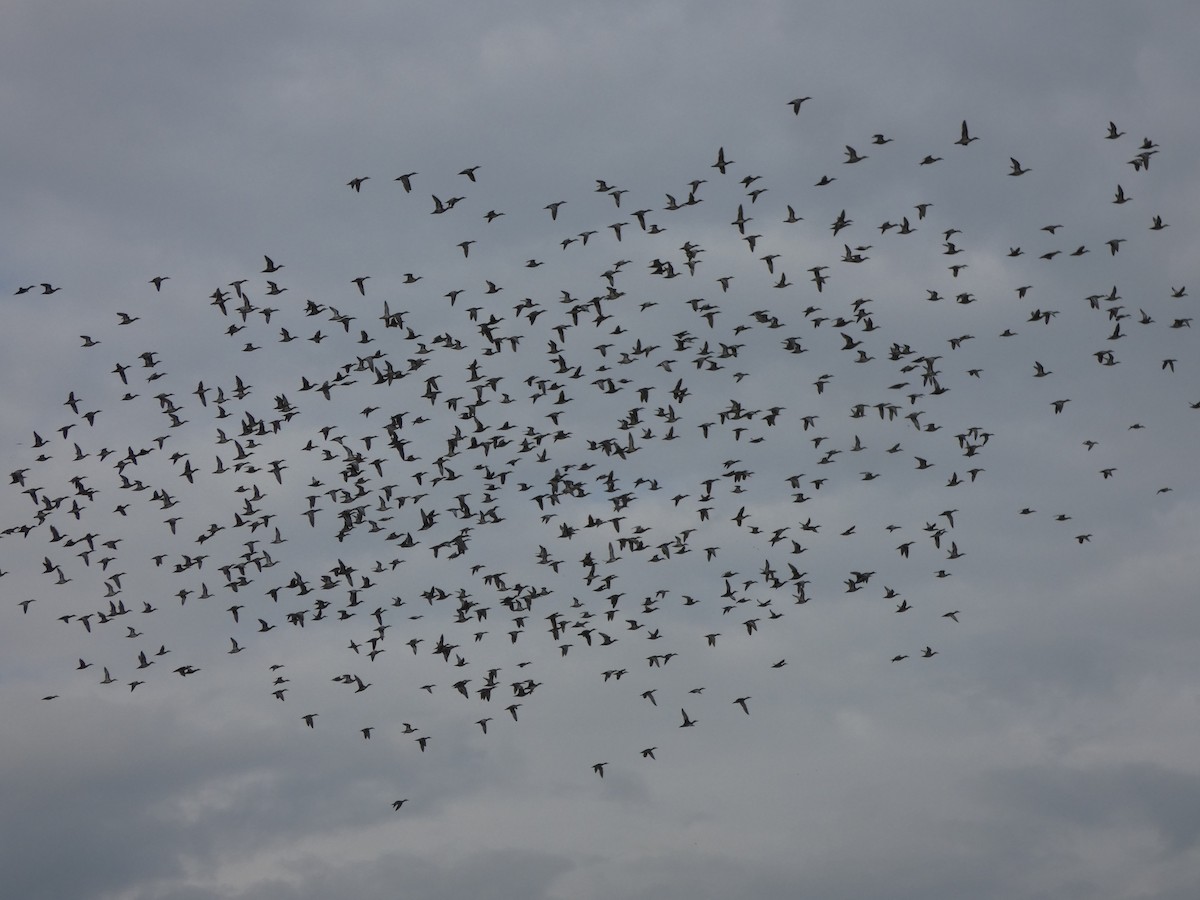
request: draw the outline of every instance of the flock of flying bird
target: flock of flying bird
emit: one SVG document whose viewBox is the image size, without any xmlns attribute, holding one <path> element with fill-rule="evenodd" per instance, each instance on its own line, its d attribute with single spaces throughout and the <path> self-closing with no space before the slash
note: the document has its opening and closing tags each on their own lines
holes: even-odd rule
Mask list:
<svg viewBox="0 0 1200 900">
<path fill-rule="evenodd" d="M 122 311 L 79 338 L 94 376 L 64 389 L 61 409 L 21 449 L 1 544 L 8 569 L 36 559 L 41 590 L 19 601 L 23 614 L 58 619 L 77 645 L 68 691 L 98 683 L 132 692 L 153 681 L 203 679 L 225 654 L 283 655 L 283 634 L 340 654 L 341 664 L 318 679 L 338 683 L 362 740 L 373 739 L 369 690 L 469 707 L 467 719 L 481 737 L 536 713 L 539 688 L 564 665 L 654 712 L 656 726 L 630 757 L 656 760 L 658 728 L 688 729 L 752 710 L 751 695 L 669 680 L 683 659 L 700 672 L 731 642 L 764 641 L 761 670 L 781 679 L 802 666 L 804 618 L 813 607 L 854 603 L 846 615 L 871 616 L 900 644 L 878 653 L 883 664 L 933 658 L 970 610 L 927 602 L 904 588 L 950 577 L 971 546 L 962 525 L 999 435 L 986 423 L 953 419 L 991 372 L 965 349 L 992 339 L 1029 387 L 1084 361 L 1106 372 L 1120 363 L 1121 338 L 1182 343 L 1192 319 L 1177 312 L 1186 288 L 1137 286 L 1137 301 L 1092 285 L 1047 307 L 1035 284 L 996 284 L 1005 266 L 1129 252 L 1169 226 L 1158 211 L 1137 208 L 1137 191 L 1113 182 L 1111 199 L 1129 230 L 1096 247 L 1049 244 L 1072 231 L 1059 222 L 1023 229 L 1031 248 L 981 246 L 926 199 L 869 223 L 861 194 L 837 191 L 904 142 L 880 133 L 846 148 L 837 173 L 799 187 L 765 183 L 723 146 L 705 170 L 671 188 L 663 203 L 599 179 L 586 196 L 500 211 L 477 198 L 490 173 L 473 165 L 423 191 L 420 173 L 348 181 L 355 203 L 386 191 L 420 227 L 443 216 L 462 234 L 436 271 L 345 273 L 343 293 L 316 300 L 284 276 L 304 265 L 266 255 L 260 274 L 223 281 L 206 300 L 202 354 L 146 349 L 142 332 L 159 316 L 195 315 L 196 297 L 156 274 L 138 316 Z M 928 268 L 922 295 L 871 299 L 863 285 L 888 283 L 886 242 L 920 241 L 924 252 L 951 258 Z M 311 708 L 297 686 L 313 667 L 302 659 L 263 671 L 264 698 L 296 707 L 295 724 L 319 731 L 328 708 Z M 1134 144 L 1113 123 L 1096 137 L 1123 148 L 1112 169 L 1144 178 L 1160 150 L 1149 138 Z M 509 219 L 553 229 L 539 256 L 517 260 L 497 233 Z M 985 143 L 964 123 L 937 148 L 909 163 L 931 173 Z M 1060 360 L 1022 334 L 1069 320 L 1096 342 L 1084 352 L 1059 339 Z M 414 714 L 387 732 L 424 754 L 439 745 Z M 1011 401 L 1037 400 L 1051 424 L 1069 419 L 1068 397 L 1046 400 L 1024 385 Z M 1083 457 L 1141 424 L 1074 441 Z M 172 647 L 186 631 L 220 635 L 220 645 Z M 1009 178 L 1033 178 L 1038 168 L 1009 157 Z M 35 297 L 71 290 L 45 282 L 16 288 Z M 1160 361 L 1164 380 L 1186 365 L 1177 354 Z M 1094 536 L 1086 530 L 1063 535 L 1081 546 Z M 970 264 L 992 274 L 972 283 Z M 1105 482 L 1118 466 L 1096 467 Z"/>
</svg>

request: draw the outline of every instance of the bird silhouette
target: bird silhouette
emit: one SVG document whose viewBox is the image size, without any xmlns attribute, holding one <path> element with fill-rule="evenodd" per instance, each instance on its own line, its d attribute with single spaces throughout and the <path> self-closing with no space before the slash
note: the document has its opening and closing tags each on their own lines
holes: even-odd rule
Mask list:
<svg viewBox="0 0 1200 900">
<path fill-rule="evenodd" d="M 386 747 L 393 728 L 377 715 L 415 718 L 431 708 L 488 748 L 529 739 L 546 721 L 567 684 L 580 726 L 610 712 L 611 750 L 654 760 L 662 729 L 697 725 L 686 709 L 672 726 L 672 703 L 748 705 L 754 685 L 722 680 L 738 664 L 791 690 L 811 682 L 811 662 L 774 656 L 819 616 L 868 616 L 913 658 L 970 656 L 972 627 L 928 633 L 973 611 L 969 588 L 941 615 L 927 602 L 933 578 L 977 579 L 991 553 L 980 523 L 1019 514 L 1029 540 L 1091 559 L 1121 542 L 1078 507 L 1074 536 L 1026 503 L 1061 504 L 1081 478 L 1098 507 L 1139 478 L 1123 454 L 1158 474 L 1159 400 L 1182 411 L 1192 347 L 1186 288 L 1163 281 L 1135 287 L 1113 274 L 1182 232 L 1142 237 L 1147 221 L 1117 180 L 1123 160 L 1075 162 L 1081 207 L 1106 223 L 1110 256 L 1044 245 L 1074 234 L 1081 215 L 1066 205 L 1057 224 L 1037 227 L 1024 188 L 1049 191 L 1050 164 L 1039 162 L 1040 178 L 995 196 L 996 163 L 983 153 L 913 156 L 840 170 L 870 158 L 838 139 L 802 159 L 794 181 L 742 172 L 722 147 L 689 163 L 733 178 L 697 178 L 682 166 L 660 185 L 586 177 L 551 204 L 500 188 L 510 176 L 491 163 L 428 172 L 433 208 L 411 194 L 415 170 L 393 180 L 394 215 L 423 239 L 394 259 L 346 259 L 325 285 L 272 261 L 218 268 L 199 290 L 179 267 L 166 297 L 151 296 L 137 274 L 120 303 L 71 310 L 83 346 L 48 351 L 46 371 L 27 374 L 50 399 L 31 429 L 14 433 L 7 567 L 21 571 L 21 622 L 63 627 L 68 672 L 99 667 L 129 705 L 163 691 L 210 690 L 267 653 L 296 667 L 257 673 L 262 697 L 324 710 L 322 741 L 352 738 L 359 754 Z M 193 665 L 157 666 L 153 645 L 217 610 L 228 632 L 188 631 Z M 403 721 L 400 754 L 430 765 L 450 741 Z M 1057 458 L 1048 481 L 1004 455 L 1042 435 Z M 956 215 L 975 202 L 1018 209 L 989 233 Z M 1099 415 L 1121 396 L 1128 377 L 1147 430 Z M 895 300 L 867 296 L 883 272 L 926 271 L 925 283 L 890 276 Z M 904 201 L 888 180 L 901 170 L 924 185 Z M 1015 410 L 1044 425 L 1020 437 Z M 904 666 L 888 672 L 899 683 L 921 673 Z M 153 341 L 168 330 L 185 336 L 176 346 Z M 962 120 L 957 146 L 978 141 Z M 1139 149 L 1139 174 L 1159 148 Z M 448 197 L 448 182 L 470 191 L 470 198 Z M 1010 156 L 1012 177 L 1032 172 Z M 360 194 L 368 175 L 345 183 Z"/>
</svg>

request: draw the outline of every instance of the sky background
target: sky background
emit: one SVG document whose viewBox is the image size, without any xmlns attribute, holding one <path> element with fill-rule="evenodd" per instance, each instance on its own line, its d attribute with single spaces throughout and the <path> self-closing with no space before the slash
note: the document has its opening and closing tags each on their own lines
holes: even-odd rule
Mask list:
<svg viewBox="0 0 1200 900">
<path fill-rule="evenodd" d="M 1200 220 L 1200 129 L 1193 115 L 1198 14 L 1189 3 L 842 4 L 665 2 L 357 3 L 7 3 L 0 43 L 0 294 L 7 295 L 0 361 L 5 493 L 0 548 L 0 870 L 11 897 L 123 900 L 314 900 L 327 897 L 502 898 L 1193 898 L 1200 875 L 1196 446 L 1200 375 L 1192 308 Z M 268 422 L 296 409 L 276 434 L 244 435 L 245 415 Z M 364 454 L 362 495 L 344 472 L 347 448 Z M 457 427 L 454 480 L 433 481 Z M 388 447 L 384 425 L 397 414 L 408 457 Z M 339 541 L 340 512 L 359 506 L 363 521 Z M 1148 171 L 1130 166 L 1145 137 L 1154 141 Z M 409 372 L 385 386 L 364 363 Z M 550 501 L 555 471 L 580 488 Z M 496 668 L 493 699 L 476 694 Z M 435 216 L 433 198 L 463 200 Z M 241 562 L 245 584 L 219 570 Z"/>
</svg>

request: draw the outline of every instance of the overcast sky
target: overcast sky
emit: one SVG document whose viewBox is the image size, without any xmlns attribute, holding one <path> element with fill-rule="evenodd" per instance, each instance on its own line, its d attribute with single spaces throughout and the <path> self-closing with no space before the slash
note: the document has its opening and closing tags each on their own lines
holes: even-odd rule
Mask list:
<svg viewBox="0 0 1200 900">
<path fill-rule="evenodd" d="M 1200 214 L 1198 14 L 1189 3 L 842 4 L 666 2 L 53 4 L 9 2 L 0 41 L 0 290 L 4 499 L 0 554 L 0 870 L 11 897 L 164 900 L 371 898 L 1192 898 L 1200 878 L 1200 681 L 1196 668 L 1200 357 L 1193 317 Z"/>
</svg>

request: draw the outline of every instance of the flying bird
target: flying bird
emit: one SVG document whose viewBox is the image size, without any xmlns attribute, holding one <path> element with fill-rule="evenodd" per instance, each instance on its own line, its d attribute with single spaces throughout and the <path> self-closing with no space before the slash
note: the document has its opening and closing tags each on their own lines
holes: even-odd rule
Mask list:
<svg viewBox="0 0 1200 900">
<path fill-rule="evenodd" d="M 469 718 L 494 701 L 524 732 L 551 727 L 544 713 L 581 672 L 592 677 L 604 703 L 577 702 L 574 716 L 645 716 L 640 728 L 668 729 L 678 693 L 704 705 L 704 687 L 687 688 L 697 665 L 707 682 L 747 716 L 755 678 L 791 679 L 796 666 L 761 649 L 802 635 L 817 616 L 891 630 L 892 663 L 939 653 L 916 644 L 935 617 L 971 616 L 969 591 L 954 601 L 968 607 L 939 614 L 924 598 L 928 577 L 962 579 L 968 570 L 931 569 L 930 554 L 974 564 L 999 551 L 979 536 L 1017 512 L 1027 539 L 1056 553 L 1057 541 L 1096 545 L 1114 561 L 1127 550 L 1093 520 L 1164 499 L 1141 488 L 1119 456 L 1163 475 L 1184 464 L 1163 450 L 1191 428 L 1192 317 L 1178 288 L 1151 265 L 1177 250 L 1177 226 L 1139 241 L 1134 200 L 1090 152 L 1100 136 L 1087 133 L 1062 167 L 1044 163 L 1036 187 L 1066 225 L 1037 226 L 1019 192 L 993 196 L 993 160 L 966 153 L 943 166 L 937 154 L 896 158 L 939 198 L 896 208 L 893 178 L 879 159 L 838 180 L 814 175 L 869 158 L 827 135 L 793 161 L 797 178 L 694 179 L 684 171 L 629 188 L 582 173 L 582 187 L 545 206 L 487 160 L 460 171 L 471 197 L 448 197 L 452 166 L 427 175 L 433 205 L 394 194 L 387 220 L 413 239 L 399 245 L 356 202 L 329 249 L 355 244 L 331 282 L 256 281 L 235 269 L 211 273 L 221 287 L 154 301 L 130 277 L 127 303 L 84 294 L 63 313 L 24 299 L 14 343 L 34 335 L 19 367 L 30 392 L 14 391 L 9 512 L 1 571 L 31 637 L 58 627 L 63 650 L 45 658 L 69 671 L 99 667 L 127 705 L 244 676 L 264 700 L 299 700 L 328 718 L 311 740 L 349 743 L 359 754 L 387 749 L 388 730 L 360 726 L 381 702 L 502 743 L 503 716 Z M 798 224 L 812 182 L 824 187 L 837 216 L 785 242 L 777 224 Z M 1115 217 L 1108 259 L 1066 239 L 1081 218 Z M 177 627 L 204 665 L 154 669 Z M 1011 456 L 1022 442 L 1058 454 L 1044 473 Z M 1137 386 L 1140 423 L 1099 413 Z M 425 721 L 401 723 L 421 753 L 429 752 Z M 259 653 L 295 655 L 266 672 L 246 664 Z M 187 624 L 226 611 L 228 630 L 214 633 Z M 410 660 L 419 677 L 391 679 L 389 660 Z M 30 696 L 67 696 L 71 681 L 39 685 Z M 1152 141 L 1137 149 L 1136 171 L 1146 170 L 1159 149 Z M 1074 491 L 1089 492 L 1073 515 L 1036 513 L 1067 506 Z M 1137 202 L 1176 200 L 1144 181 Z M 1013 497 L 1007 513 L 983 501 L 993 493 Z M 893 689 L 921 672 L 889 668 Z M 460 203 L 480 211 L 458 220 L 444 215 Z M 944 240 L 910 239 L 926 222 Z M 715 164 L 728 175 L 735 163 L 721 146 Z M 959 147 L 978 140 L 962 120 Z M 394 178 L 410 194 L 416 171 Z"/>
</svg>

